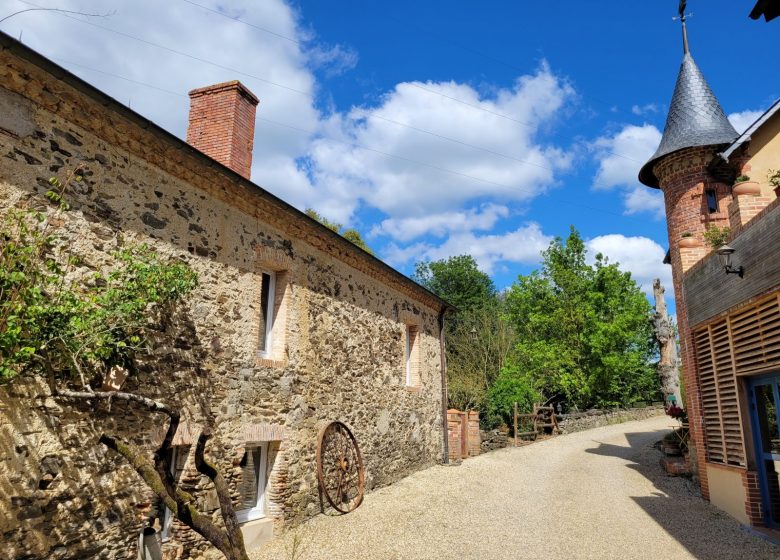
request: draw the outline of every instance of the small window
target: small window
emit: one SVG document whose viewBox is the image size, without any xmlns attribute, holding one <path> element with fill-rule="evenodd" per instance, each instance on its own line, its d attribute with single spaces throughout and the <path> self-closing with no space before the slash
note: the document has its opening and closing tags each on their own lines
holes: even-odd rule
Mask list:
<svg viewBox="0 0 780 560">
<path fill-rule="evenodd" d="M 175 481 L 179 481 L 183 473 L 188 453 L 188 446 L 172 446 L 170 452 L 170 467 Z M 171 511 L 165 506 L 161 504 L 163 511 L 161 518 L 161 537 L 164 542 L 170 539 L 171 535 L 174 517 Z"/>
<path fill-rule="evenodd" d="M 266 453 L 267 449 L 266 444 L 257 444 L 255 445 L 247 445 L 245 452 L 240 463 L 241 475 L 239 486 L 239 502 L 237 512 L 238 520 L 242 522 L 249 521 L 263 517 L 265 512 L 264 506 Z"/>
<path fill-rule="evenodd" d="M 419 332 L 417 327 L 412 325 L 408 325 L 406 331 L 405 363 L 406 367 L 406 386 L 418 386 L 420 382 L 419 375 Z"/>
<path fill-rule="evenodd" d="M 261 292 L 260 299 L 261 307 L 259 343 L 260 347 L 260 353 L 262 357 L 267 357 L 271 355 L 274 318 L 275 293 L 276 275 L 272 272 L 262 272 L 261 277 Z"/>
<path fill-rule="evenodd" d="M 714 213 L 718 212 L 718 204 L 716 192 L 714 189 L 706 189 L 706 197 L 708 209 L 709 213 Z"/>
</svg>

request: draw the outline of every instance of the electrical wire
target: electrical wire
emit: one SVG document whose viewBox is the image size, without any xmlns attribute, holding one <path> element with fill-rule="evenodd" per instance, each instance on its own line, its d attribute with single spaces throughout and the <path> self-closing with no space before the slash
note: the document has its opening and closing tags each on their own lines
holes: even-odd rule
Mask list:
<svg viewBox="0 0 780 560">
<path fill-rule="evenodd" d="M 62 16 L 142 43 L 222 69 L 260 81 L 267 84 L 300 94 L 315 101 L 315 96 L 309 92 L 298 89 L 230 67 L 175 49 L 120 31 L 62 13 Z M 528 127 L 535 127 L 530 123 L 518 120 L 508 115 L 491 110 L 436 91 L 414 82 L 405 82 L 410 86 L 473 108 Z M 203 6 L 189 0 L 181 0 L 187 3 L 200 7 L 235 22 L 242 23 L 262 30 L 284 39 L 291 40 L 290 38 L 223 13 Z M 437 137 L 484 151 L 491 151 L 485 148 L 477 146 L 430 131 L 426 131 L 408 124 L 395 121 L 391 121 L 397 125 L 426 133 Z M 604 153 L 639 163 L 645 163 L 625 155 L 603 150 Z M 496 154 L 531 165 L 540 165 L 503 154 Z M 37 7 L 40 7 L 26 0 L 16 0 L 22 3 Z M 551 167 L 546 169 L 554 171 Z"/>
<path fill-rule="evenodd" d="M 395 154 L 352 141 L 344 140 L 323 134 L 316 130 L 302 128 L 294 125 L 258 116 L 255 120 L 303 133 L 311 137 L 322 139 L 379 154 L 385 157 L 399 160 L 482 183 L 498 187 L 513 192 L 523 192 L 533 196 L 538 195 L 540 191 L 536 191 L 526 188 L 504 184 L 419 160 Z M 60 62 L 80 67 L 84 69 L 133 83 L 183 98 L 188 96 L 143 82 L 62 59 L 57 57 Z M 558 197 L 549 197 L 564 204 L 620 217 L 624 215 L 606 209 L 572 201 Z M 538 165 L 538 167 L 554 171 L 552 168 Z"/>
</svg>

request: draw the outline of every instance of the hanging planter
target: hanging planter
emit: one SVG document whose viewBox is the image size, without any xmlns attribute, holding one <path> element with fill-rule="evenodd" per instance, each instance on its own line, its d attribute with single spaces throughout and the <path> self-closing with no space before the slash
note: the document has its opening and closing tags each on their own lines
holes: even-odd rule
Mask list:
<svg viewBox="0 0 780 560">
<path fill-rule="evenodd" d="M 702 243 L 696 239 L 690 232 L 687 232 L 682 234 L 681 238 L 678 243 L 678 247 L 683 248 L 687 248 L 700 247 Z"/>
<path fill-rule="evenodd" d="M 750 176 L 745 175 L 737 177 L 732 188 L 733 196 L 750 195 L 756 196 L 761 194 L 761 190 L 759 184 L 755 181 L 750 180 Z"/>
</svg>

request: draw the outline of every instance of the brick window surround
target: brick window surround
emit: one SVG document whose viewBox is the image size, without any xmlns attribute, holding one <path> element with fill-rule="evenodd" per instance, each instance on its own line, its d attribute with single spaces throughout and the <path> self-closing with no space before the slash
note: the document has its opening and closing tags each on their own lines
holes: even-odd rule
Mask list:
<svg viewBox="0 0 780 560">
<path fill-rule="evenodd" d="M 406 325 L 405 336 L 405 385 L 408 387 L 419 387 L 420 383 L 420 337 L 419 326 L 415 325 Z"/>
<path fill-rule="evenodd" d="M 265 248 L 257 251 L 257 259 L 255 269 L 255 281 L 254 304 L 257 310 L 254 325 L 257 346 L 256 363 L 263 366 L 280 367 L 287 364 L 287 354 L 288 310 L 291 298 L 291 288 L 290 284 L 292 261 L 287 255 L 275 250 Z"/>
</svg>

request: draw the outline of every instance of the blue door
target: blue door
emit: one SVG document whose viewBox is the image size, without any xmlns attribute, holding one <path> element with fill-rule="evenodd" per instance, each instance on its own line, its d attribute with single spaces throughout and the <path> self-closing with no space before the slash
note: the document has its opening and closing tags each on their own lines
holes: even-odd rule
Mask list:
<svg viewBox="0 0 780 560">
<path fill-rule="evenodd" d="M 751 379 L 749 385 L 750 391 L 752 424 L 755 444 L 757 465 L 759 474 L 763 509 L 765 513 L 765 521 L 769 527 L 780 527 L 780 373 Z"/>
</svg>

